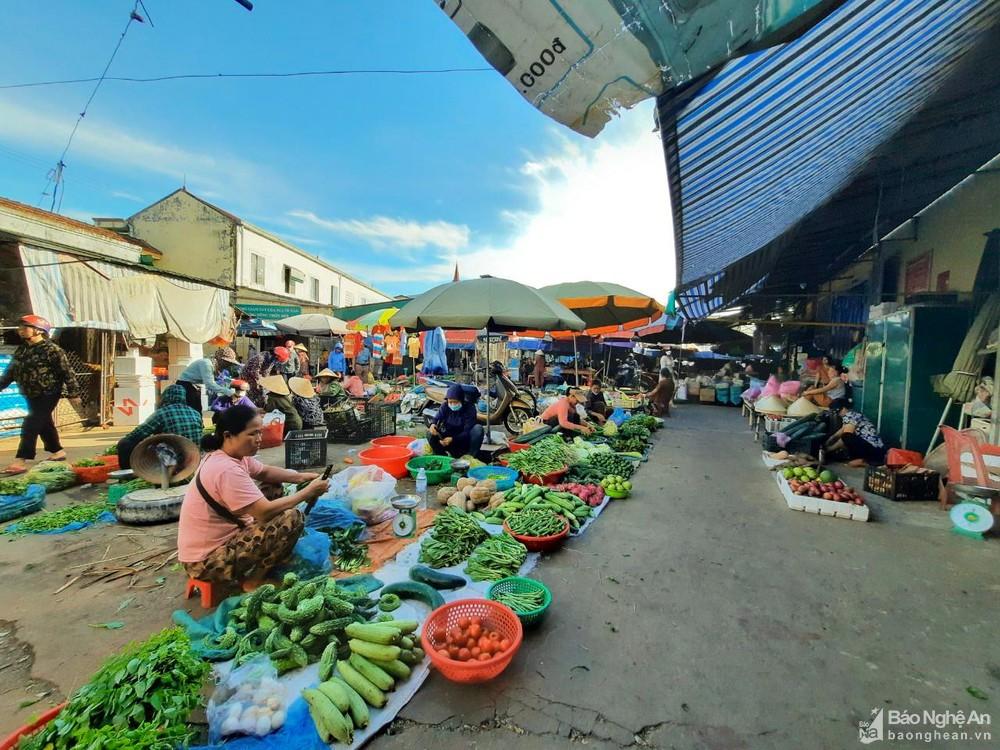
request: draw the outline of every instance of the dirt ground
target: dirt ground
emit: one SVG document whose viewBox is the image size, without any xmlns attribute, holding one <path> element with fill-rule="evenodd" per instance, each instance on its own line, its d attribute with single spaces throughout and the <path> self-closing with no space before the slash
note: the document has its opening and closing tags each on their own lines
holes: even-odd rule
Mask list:
<svg viewBox="0 0 1000 750">
<path fill-rule="evenodd" d="M 112 654 L 132 640 L 141 639 L 169 625 L 172 611 L 185 608 L 196 617 L 203 613 L 197 598 L 183 599 L 186 576 L 173 559 L 156 570 L 149 569 L 134 577 L 94 583 L 89 576 L 73 581 L 91 563 L 107 560 L 101 567 L 125 566 L 156 552 L 175 550 L 176 524 L 140 527 L 101 523 L 78 532 L 56 535 L 0 536 L 0 738 L 48 708 L 62 702 Z M 74 431 L 61 436 L 70 461 L 95 456 L 117 441 L 128 430 L 121 428 Z M 102 486 L 79 486 L 47 496 L 46 509 L 56 509 L 71 503 L 95 500 L 109 488 Z M 330 443 L 327 460 L 338 468 L 345 468 L 344 458 L 356 455 L 360 447 Z M 0 439 L 0 467 L 12 461 L 17 445 L 16 438 Z M 260 451 L 261 461 L 284 466 L 283 447 Z M 400 492 L 414 489 L 411 480 L 399 481 Z M 120 629 L 106 629 L 100 625 L 115 622 L 125 623 Z M 153 559 L 151 568 L 159 565 L 165 554 Z"/>
</svg>

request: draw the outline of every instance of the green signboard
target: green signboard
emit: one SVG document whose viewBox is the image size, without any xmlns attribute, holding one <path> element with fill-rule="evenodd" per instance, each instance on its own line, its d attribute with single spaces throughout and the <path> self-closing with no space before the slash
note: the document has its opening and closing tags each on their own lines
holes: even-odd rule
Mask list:
<svg viewBox="0 0 1000 750">
<path fill-rule="evenodd" d="M 302 310 L 300 306 L 259 304 L 249 304 L 237 303 L 236 307 L 246 315 L 252 317 L 267 320 L 277 320 L 292 316 L 301 314 Z"/>
</svg>

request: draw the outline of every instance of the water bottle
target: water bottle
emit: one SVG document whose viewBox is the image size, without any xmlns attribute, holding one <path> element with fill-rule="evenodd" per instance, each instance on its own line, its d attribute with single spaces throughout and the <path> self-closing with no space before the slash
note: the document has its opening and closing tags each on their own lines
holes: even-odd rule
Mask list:
<svg viewBox="0 0 1000 750">
<path fill-rule="evenodd" d="M 418 472 L 416 479 L 416 493 L 419 498 L 418 503 L 418 507 L 421 509 L 427 509 L 427 478 L 425 469 L 421 467 Z"/>
</svg>

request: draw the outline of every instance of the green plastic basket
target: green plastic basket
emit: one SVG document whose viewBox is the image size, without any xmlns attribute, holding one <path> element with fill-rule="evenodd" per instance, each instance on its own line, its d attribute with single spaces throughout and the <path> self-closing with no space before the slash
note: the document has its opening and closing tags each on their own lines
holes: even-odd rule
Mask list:
<svg viewBox="0 0 1000 750">
<path fill-rule="evenodd" d="M 406 465 L 406 468 L 414 480 L 416 478 L 420 468 L 424 468 L 427 479 L 428 485 L 436 485 L 446 481 L 451 477 L 452 471 L 452 460 L 447 457 L 437 456 L 421 456 L 412 458 Z M 430 465 L 434 465 L 439 463 L 445 467 L 441 469 L 433 469 L 427 467 Z"/>
<path fill-rule="evenodd" d="M 550 591 L 541 581 L 516 576 L 502 579 L 497 581 L 490 586 L 487 592 L 487 598 L 496 601 L 495 594 L 500 593 L 527 593 L 537 591 L 542 591 L 544 597 L 542 605 L 536 609 L 527 613 L 515 612 L 525 628 L 538 625 L 544 618 L 552 601 L 552 595 Z"/>
</svg>

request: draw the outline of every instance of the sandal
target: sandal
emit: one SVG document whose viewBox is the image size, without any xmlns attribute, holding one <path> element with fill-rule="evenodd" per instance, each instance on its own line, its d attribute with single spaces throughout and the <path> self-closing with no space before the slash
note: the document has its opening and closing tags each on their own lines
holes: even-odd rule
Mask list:
<svg viewBox="0 0 1000 750">
<path fill-rule="evenodd" d="M 14 476 L 27 473 L 28 467 L 22 464 L 11 464 L 4 469 L 0 474 L 7 476 Z"/>
<path fill-rule="evenodd" d="M 51 455 L 46 459 L 49 461 L 56 461 L 54 462 L 63 461 L 67 461 L 67 456 L 65 451 L 59 451 L 63 454 L 60 456 L 56 456 L 55 454 Z"/>
</svg>

